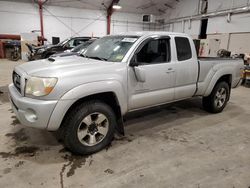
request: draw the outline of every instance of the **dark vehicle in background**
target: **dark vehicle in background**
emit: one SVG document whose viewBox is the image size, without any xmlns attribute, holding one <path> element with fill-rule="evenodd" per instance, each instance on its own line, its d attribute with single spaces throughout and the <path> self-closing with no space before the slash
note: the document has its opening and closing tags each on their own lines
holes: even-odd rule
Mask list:
<svg viewBox="0 0 250 188">
<path fill-rule="evenodd" d="M 29 44 L 25 44 L 28 46 L 29 50 L 28 59 L 31 60 L 43 59 L 47 58 L 56 53 L 65 52 L 63 51 L 72 49 L 80 44 L 85 42 L 91 39 L 91 37 L 74 37 L 65 40 L 55 45 L 46 45 L 38 47 L 35 47 Z"/>
<path fill-rule="evenodd" d="M 21 42 L 17 40 L 13 40 L 12 41 L 8 41 L 4 42 L 6 43 L 5 45 L 6 49 L 10 52 L 9 59 L 13 61 L 18 61 L 21 57 Z"/>
<path fill-rule="evenodd" d="M 77 46 L 70 50 L 65 50 L 64 52 L 60 53 L 56 53 L 49 57 L 63 57 L 67 56 L 78 55 L 84 52 L 88 46 L 94 42 L 97 38 L 91 38 L 91 39 Z"/>
</svg>

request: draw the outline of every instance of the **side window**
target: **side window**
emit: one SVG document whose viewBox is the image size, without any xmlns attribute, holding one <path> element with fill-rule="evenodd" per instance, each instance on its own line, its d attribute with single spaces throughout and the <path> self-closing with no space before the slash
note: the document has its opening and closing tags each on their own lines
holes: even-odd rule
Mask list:
<svg viewBox="0 0 250 188">
<path fill-rule="evenodd" d="M 165 39 L 153 39 L 147 42 L 141 49 L 137 54 L 137 61 L 138 63 L 151 64 L 161 63 L 165 63 L 170 61 L 170 43 L 169 39 L 163 38 Z"/>
<path fill-rule="evenodd" d="M 81 44 L 85 42 L 83 41 L 88 41 L 86 39 L 82 40 L 84 39 L 75 39 L 74 42 L 74 44 L 72 45 L 77 46 Z"/>
<path fill-rule="evenodd" d="M 187 60 L 191 58 L 192 58 L 192 53 L 190 43 L 188 38 L 182 37 L 175 37 L 176 48 L 177 52 L 177 57 L 178 61 L 182 61 Z"/>
<path fill-rule="evenodd" d="M 74 47 L 74 39 L 72 39 L 68 42 L 67 47 L 72 48 Z"/>
<path fill-rule="evenodd" d="M 80 44 L 78 39 L 75 39 L 73 45 L 74 47 Z"/>
</svg>

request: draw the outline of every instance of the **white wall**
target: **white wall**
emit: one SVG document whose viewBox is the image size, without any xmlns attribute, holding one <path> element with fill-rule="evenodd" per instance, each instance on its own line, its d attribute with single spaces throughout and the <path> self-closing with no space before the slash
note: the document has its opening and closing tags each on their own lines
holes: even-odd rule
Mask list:
<svg viewBox="0 0 250 188">
<path fill-rule="evenodd" d="M 44 33 L 46 38 L 50 41 L 52 36 L 56 36 L 61 38 L 63 40 L 71 36 L 95 36 L 100 37 L 106 35 L 107 30 L 106 11 L 96 10 L 90 10 L 64 7 L 50 6 L 44 6 Z M 39 10 L 37 4 L 29 3 L 22 3 L 14 2 L 0 1 L 0 24 L 1 22 L 0 31 L 1 34 L 14 34 L 27 33 L 33 30 L 40 30 Z M 111 33 L 115 33 L 138 30 L 143 30 L 143 24 L 141 23 L 142 15 L 138 14 L 129 14 L 125 13 L 115 12 L 112 17 Z"/>
<path fill-rule="evenodd" d="M 245 13 L 241 14 L 236 14 L 231 16 L 231 20 L 228 24 L 227 19 L 227 17 L 225 16 L 214 17 L 209 19 L 208 22 L 207 32 L 208 34 L 208 38 L 216 38 L 221 40 L 221 43 L 220 48 L 222 49 L 226 49 L 232 52 L 232 54 L 237 53 L 250 53 L 250 25 L 249 27 L 250 19 L 250 13 Z M 230 9 L 231 7 L 236 8 L 246 6 L 248 0 L 233 0 L 235 1 L 230 0 L 224 1 L 226 0 L 209 0 L 208 12 L 213 12 L 217 10 L 221 10 Z"/>
<path fill-rule="evenodd" d="M 220 49 L 224 49 L 231 50 L 232 54 L 237 53 L 250 53 L 250 13 L 244 13 L 242 14 L 233 14 L 229 23 L 227 21 L 227 16 L 212 17 L 208 19 L 207 34 L 208 39 L 220 39 Z M 166 14 L 162 16 L 166 21 L 166 22 L 175 20 L 174 19 L 186 17 L 186 19 L 198 14 L 198 8 L 199 0 L 187 0 L 179 2 L 175 8 L 176 9 L 169 9 Z M 190 34 L 193 38 L 197 38 L 200 32 L 201 22 L 200 20 L 195 20 L 191 21 L 191 28 L 187 19 L 184 23 L 180 21 L 165 25 L 165 31 L 184 32 Z M 208 0 L 208 8 L 207 12 L 210 13 L 222 10 L 226 10 L 232 8 L 238 8 L 243 7 L 248 5 L 248 0 Z"/>
<path fill-rule="evenodd" d="M 143 30 L 142 17 L 142 15 L 138 14 L 134 14 L 118 12 L 114 12 L 112 16 L 111 27 L 111 33 L 117 34 L 118 33 L 130 31 L 139 31 Z M 134 22 L 131 22 L 132 21 Z"/>
<path fill-rule="evenodd" d="M 246 14 L 242 14 L 232 15 L 230 23 L 227 23 L 227 19 L 226 16 L 215 17 L 209 18 L 207 32 L 208 34 L 225 33 L 246 32 L 250 32 L 250 27 L 248 23 L 250 23 L 250 13 Z M 189 17 L 189 18 L 193 15 L 198 15 L 198 8 L 199 0 L 188 0 L 186 1 L 182 1 L 178 3 L 175 9 L 169 9 L 166 15 L 162 16 L 168 21 L 173 19 L 185 17 Z M 242 7 L 247 5 L 248 0 L 208 0 L 208 13 L 232 8 Z M 194 20 L 191 22 L 192 28 L 188 27 L 188 21 L 186 21 L 183 28 L 182 22 L 176 22 L 172 24 L 168 28 L 170 31 L 183 32 L 193 35 L 198 35 L 200 31 L 200 20 Z"/>
<path fill-rule="evenodd" d="M 40 30 L 38 10 L 32 4 L 16 3 L 1 1 L 0 2 L 0 22 L 1 24 L 0 29 L 0 33 L 3 34 L 3 33 L 10 34 L 19 34 L 25 32 L 30 32 L 31 30 L 35 30 L 39 29 Z"/>
<path fill-rule="evenodd" d="M 199 34 L 200 30 L 200 20 L 194 20 L 190 21 L 190 22 L 186 20 L 187 21 L 181 22 L 177 22 L 169 24 L 167 24 L 164 30 L 174 32 L 179 32 L 186 33 L 191 35 L 195 38 L 197 38 Z"/>
<path fill-rule="evenodd" d="M 178 3 L 176 5 L 174 9 L 168 9 L 166 14 L 161 17 L 165 18 L 167 22 L 168 21 L 172 19 L 185 17 L 189 17 L 193 15 L 197 15 L 198 13 L 199 7 L 198 9 L 199 4 L 199 0 L 187 0 L 185 1 L 181 1 Z M 184 21 L 184 23 L 180 22 L 175 22 L 167 25 L 165 28 L 166 31 L 178 32 L 182 32 L 187 33 L 195 37 L 196 39 L 199 34 L 200 30 L 200 21 L 198 20 L 192 20 L 189 24 L 189 21 Z"/>
<path fill-rule="evenodd" d="M 171 13 L 170 14 L 168 13 L 168 18 L 170 19 L 184 17 L 195 15 L 199 14 L 198 13 L 198 10 L 199 0 L 183 0 L 176 4 L 176 6 L 174 6 L 174 9 L 167 9 L 167 11 Z"/>
<path fill-rule="evenodd" d="M 250 20 L 250 13 L 244 14 L 231 15 L 231 22 L 228 23 L 227 20 L 226 16 L 222 16 L 218 17 L 210 18 L 208 21 L 207 33 L 209 34 L 220 33 L 227 33 L 246 32 L 250 32 L 250 24 L 249 26 Z"/>
<path fill-rule="evenodd" d="M 232 53 L 248 53 L 249 55 L 250 51 L 250 33 L 233 33 L 231 34 L 230 35 L 230 39 L 228 45 L 228 50 L 232 51 Z"/>
<path fill-rule="evenodd" d="M 207 35 L 207 39 L 219 39 L 220 41 L 220 49 L 228 49 L 228 46 L 230 38 L 230 34 L 228 33 L 225 33 L 221 34 L 209 34 Z"/>
<path fill-rule="evenodd" d="M 106 34 L 106 17 L 104 11 L 90 10 L 79 9 L 73 8 L 60 7 L 52 6 L 44 6 L 44 31 L 45 35 L 49 40 L 53 36 L 59 36 L 62 38 L 67 38 L 71 36 L 95 36 L 100 37 Z"/>
<path fill-rule="evenodd" d="M 245 14 L 240 14 L 232 15 L 231 18 L 231 22 L 229 23 L 227 22 L 227 18 L 226 16 L 214 17 L 209 19 L 208 22 L 207 34 L 221 33 L 225 33 L 246 32 L 250 32 L 250 27 L 248 23 L 250 23 L 250 13 L 243 13 Z M 248 0 L 209 0 L 208 5 L 208 12 L 212 12 L 220 10 L 224 10 L 232 8 L 236 8 L 240 7 L 247 6 Z"/>
<path fill-rule="evenodd" d="M 235 8 L 239 7 L 246 6 L 248 2 L 248 0 L 208 0 L 208 12 L 212 12 L 220 10 L 230 9 L 231 8 Z"/>
</svg>

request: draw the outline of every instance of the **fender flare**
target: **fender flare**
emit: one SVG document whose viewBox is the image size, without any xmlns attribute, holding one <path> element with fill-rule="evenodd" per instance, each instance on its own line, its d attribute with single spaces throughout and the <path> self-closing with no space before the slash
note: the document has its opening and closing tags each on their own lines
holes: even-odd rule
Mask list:
<svg viewBox="0 0 250 188">
<path fill-rule="evenodd" d="M 47 128 L 48 130 L 53 131 L 57 130 L 60 126 L 64 118 L 64 117 L 72 105 L 80 99 L 96 94 L 104 93 L 107 92 L 111 92 L 115 94 L 117 101 L 117 102 L 120 107 L 121 114 L 121 118 L 119 119 L 118 120 L 118 130 L 124 135 L 124 131 L 122 117 L 127 111 L 127 103 L 126 92 L 123 87 L 121 83 L 115 80 L 109 80 L 107 81 L 102 81 L 86 83 L 73 88 L 64 94 L 58 102 L 51 115 Z"/>
<path fill-rule="evenodd" d="M 205 97 L 210 95 L 213 89 L 220 78 L 226 75 L 230 75 L 233 76 L 233 69 L 230 67 L 226 67 L 222 69 L 221 69 L 217 71 L 216 71 L 211 80 L 210 83 L 207 88 L 204 94 Z"/>
<path fill-rule="evenodd" d="M 115 80 L 107 80 L 109 81 L 104 81 L 92 82 L 81 85 L 74 88 L 65 93 L 61 98 L 61 100 L 76 100 L 92 95 L 100 93 L 111 92 L 113 92 L 117 98 L 118 101 L 117 101 L 121 108 L 121 112 L 124 113 L 127 111 L 127 108 L 126 92 L 122 86 L 121 83 Z"/>
</svg>

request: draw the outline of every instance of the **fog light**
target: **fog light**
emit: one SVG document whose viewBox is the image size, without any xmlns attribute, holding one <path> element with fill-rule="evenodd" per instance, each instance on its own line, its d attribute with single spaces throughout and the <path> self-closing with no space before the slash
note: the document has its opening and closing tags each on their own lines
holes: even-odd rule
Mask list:
<svg viewBox="0 0 250 188">
<path fill-rule="evenodd" d="M 27 109 L 24 114 L 26 119 L 30 122 L 35 122 L 38 118 L 34 110 L 30 109 Z"/>
</svg>

